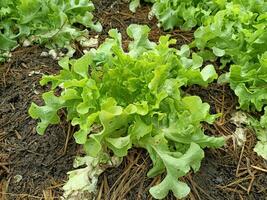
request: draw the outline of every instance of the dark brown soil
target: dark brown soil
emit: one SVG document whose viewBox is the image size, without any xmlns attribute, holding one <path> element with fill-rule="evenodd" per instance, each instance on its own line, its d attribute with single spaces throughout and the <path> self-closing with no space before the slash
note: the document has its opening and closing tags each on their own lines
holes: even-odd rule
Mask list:
<svg viewBox="0 0 267 200">
<path fill-rule="evenodd" d="M 55 61 L 50 58 L 44 58 L 40 57 L 41 49 L 36 47 L 31 47 L 18 50 L 13 54 L 12 61 L 1 66 L 0 67 L 1 80 L 0 81 L 0 148 L 0 174 L 2 186 L 0 192 L 8 194 L 2 196 L 3 200 L 5 196 L 9 199 L 28 199 L 41 198 L 45 192 L 50 192 L 49 187 L 58 188 L 66 178 L 66 172 L 71 169 L 76 150 L 76 146 L 72 138 L 69 140 L 66 152 L 64 152 L 64 145 L 66 141 L 66 134 L 68 126 L 63 123 L 58 126 L 50 126 L 44 136 L 38 136 L 35 129 L 36 125 L 36 121 L 31 119 L 28 115 L 27 111 L 32 101 L 36 102 L 40 104 L 40 94 L 47 88 L 41 88 L 38 83 L 42 73 L 53 73 L 57 72 L 58 68 Z M 52 194 L 57 196 L 59 189 L 54 189 Z"/>
<path fill-rule="evenodd" d="M 57 73 L 59 69 L 55 61 L 50 58 L 39 57 L 42 49 L 37 47 L 16 49 L 10 62 L 0 66 L 0 199 L 57 199 L 62 193 L 61 187 L 67 177 L 66 172 L 72 169 L 72 161 L 79 150 L 72 137 L 73 130 L 64 119 L 64 113 L 62 113 L 62 121 L 60 125 L 50 126 L 44 136 L 37 135 L 35 129 L 37 123 L 28 116 L 27 111 L 32 101 L 41 104 L 41 93 L 49 88 L 39 86 L 38 82 L 42 73 L 49 74 Z M 183 179 L 191 186 L 191 192 L 188 199 L 195 200 L 267 200 L 267 179 L 264 171 L 267 167 L 267 163 L 257 156 L 252 150 L 256 140 L 254 135 L 248 130 L 247 141 L 243 148 L 235 146 L 231 138 L 225 147 L 217 150 L 206 150 L 206 156 L 202 163 L 200 171 L 195 174 L 190 174 Z M 118 168 L 110 169 L 100 176 L 99 183 L 99 188 L 97 200 L 148 200 L 152 199 L 148 191 L 151 186 L 159 182 L 163 176 L 152 179 L 147 179 L 146 174 L 151 166 L 149 158 L 145 151 L 140 149 L 133 149 Z M 130 23 L 147 24 L 151 27 L 150 39 L 156 42 L 161 34 L 169 34 L 178 41 L 177 46 L 190 42 L 193 38 L 192 33 L 187 33 L 177 30 L 167 33 L 158 28 L 156 19 L 148 20 L 150 5 L 145 3 L 135 14 L 128 11 L 128 4 L 120 0 L 95 0 L 96 10 L 96 19 L 100 20 L 104 28 L 103 32 L 99 35 L 100 43 L 106 39 L 108 31 L 112 28 L 116 28 L 122 33 L 125 50 L 130 39 L 126 36 L 126 28 Z M 236 99 L 228 87 L 214 84 L 207 88 L 191 87 L 186 90 L 188 94 L 197 95 L 210 104 L 212 113 L 222 112 L 221 116 L 214 125 L 203 124 L 207 134 L 230 136 L 235 131 L 235 126 L 229 120 L 237 104 Z M 175 199 L 171 194 L 166 199 Z"/>
</svg>

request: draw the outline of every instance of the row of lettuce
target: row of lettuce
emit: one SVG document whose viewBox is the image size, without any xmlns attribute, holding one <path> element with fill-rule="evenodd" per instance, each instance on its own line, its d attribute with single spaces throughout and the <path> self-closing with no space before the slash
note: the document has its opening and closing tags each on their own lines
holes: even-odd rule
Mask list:
<svg viewBox="0 0 267 200">
<path fill-rule="evenodd" d="M 166 177 L 149 191 L 155 199 L 164 199 L 171 190 L 178 199 L 187 196 L 190 191 L 189 187 L 179 179 L 192 170 L 197 171 L 200 167 L 205 147 L 222 147 L 225 141 L 224 137 L 211 137 L 204 134 L 201 123 L 206 122 L 212 124 L 218 115 L 211 115 L 208 103 L 203 103 L 199 97 L 187 94 L 182 88 L 194 85 L 205 87 L 210 83 L 216 81 L 229 85 L 238 97 L 240 108 L 245 111 L 265 111 L 267 101 L 267 2 L 263 0 L 231 0 L 206 0 L 202 1 L 168 0 L 145 0 L 153 4 L 151 14 L 157 17 L 160 26 L 167 30 L 177 28 L 194 31 L 194 41 L 178 49 L 169 47 L 177 42 L 163 35 L 156 44 L 148 39 L 149 27 L 138 25 L 129 25 L 127 33 L 132 40 L 129 44 L 127 53 L 123 50 L 121 35 L 117 30 L 110 30 L 107 40 L 96 49 L 92 49 L 80 59 L 72 60 L 65 58 L 58 63 L 63 68 L 58 75 L 43 76 L 41 85 L 52 83 L 51 90 L 43 94 L 45 106 L 31 105 L 29 112 L 32 117 L 40 120 L 36 131 L 43 135 L 48 125 L 59 123 L 58 111 L 64 108 L 67 112 L 67 117 L 73 126 L 78 126 L 79 130 L 74 135 L 76 142 L 83 145 L 88 156 L 101 164 L 110 163 L 113 158 L 108 155 L 109 149 L 119 158 L 126 156 L 129 149 L 133 147 L 140 147 L 147 150 L 153 163 L 148 176 L 153 177 L 166 172 Z M 72 41 L 80 37 L 88 35 L 88 30 L 77 29 L 76 22 L 92 30 L 101 31 L 101 24 L 93 22 L 93 2 L 86 0 L 17 0 L 13 1 L 3 0 L 0 3 L 0 61 L 5 59 L 5 54 L 25 39 L 55 48 L 66 47 L 70 49 Z M 267 110 L 260 120 L 252 119 L 247 123 L 255 128 L 259 141 L 254 150 L 267 160 Z M 88 180 L 82 183 L 79 176 L 92 173 L 90 166 L 86 172 L 76 171 L 70 178 L 65 189 L 65 194 L 73 194 L 74 190 L 85 191 L 96 187 L 96 182 Z M 230 70 L 218 77 L 213 65 L 205 64 L 216 60 L 220 61 L 221 67 Z M 140 4 L 140 0 L 132 0 L 129 7 L 133 12 Z M 54 95 L 59 87 L 63 90 L 59 95 Z"/>
<path fill-rule="evenodd" d="M 175 0 L 171 1 L 165 0 L 147 0 L 145 1 L 153 3 L 151 14 L 157 17 L 160 26 L 167 30 L 178 27 L 184 30 L 194 30 L 194 41 L 188 46 L 197 50 L 197 54 L 201 56 L 205 62 L 207 60 L 213 61 L 216 59 L 220 61 L 221 65 L 221 69 L 226 67 L 228 72 L 220 76 L 218 80 L 219 83 L 227 83 L 238 97 L 240 110 L 251 111 L 265 112 L 267 103 L 267 21 L 267 0 L 213 0 L 195 1 Z M 255 148 L 257 153 L 267 159 L 267 113 L 264 113 L 259 122 L 253 120 L 253 126 L 257 134 L 259 141 Z M 140 4 L 140 0 L 131 0 L 130 8 L 133 12 Z"/>
<path fill-rule="evenodd" d="M 74 40 L 81 39 L 84 37 L 88 37 L 88 30 L 73 25 L 79 24 L 86 28 L 89 28 L 96 31 L 101 31 L 102 27 L 100 23 L 94 23 L 92 11 L 93 12 L 95 8 L 91 0 L 12 0 L 0 0 L 0 62 L 4 61 L 8 58 L 10 50 L 11 50 L 23 44 L 27 39 L 27 43 L 35 43 L 47 46 L 46 47 L 55 49 L 60 48 L 67 48 L 71 53 L 73 50 L 72 44 Z"/>
</svg>

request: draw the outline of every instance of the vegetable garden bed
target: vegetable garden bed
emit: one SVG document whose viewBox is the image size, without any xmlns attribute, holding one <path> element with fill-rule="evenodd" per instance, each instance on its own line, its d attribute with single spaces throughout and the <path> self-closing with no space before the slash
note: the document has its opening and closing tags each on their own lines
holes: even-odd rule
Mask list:
<svg viewBox="0 0 267 200">
<path fill-rule="evenodd" d="M 157 165 L 156 158 L 148 154 L 168 155 L 176 159 L 177 154 L 173 153 L 173 149 L 180 147 L 183 153 L 191 157 L 189 150 L 193 149 L 201 155 L 202 147 L 205 151 L 205 156 L 201 163 L 200 169 L 194 173 L 192 169 L 183 176 L 179 176 L 179 180 L 189 186 L 191 192 L 183 199 L 201 200 L 222 199 L 238 199 L 265 200 L 267 196 L 267 165 L 266 160 L 253 151 L 258 139 L 253 129 L 242 120 L 243 115 L 238 112 L 240 101 L 228 84 L 218 84 L 214 74 L 216 70 L 218 75 L 228 72 L 230 64 L 223 60 L 217 59 L 200 62 L 201 69 L 210 66 L 206 77 L 198 68 L 199 62 L 193 60 L 194 64 L 192 71 L 188 72 L 180 71 L 171 75 L 170 79 L 182 75 L 181 82 L 172 83 L 169 95 L 173 98 L 179 96 L 179 107 L 186 107 L 187 101 L 192 101 L 185 110 L 193 109 L 200 117 L 195 114 L 196 121 L 192 122 L 197 130 L 209 137 L 199 149 L 193 144 L 186 146 L 169 142 L 172 154 L 167 154 L 165 149 L 156 148 L 165 141 L 155 140 L 156 146 L 150 149 L 147 145 L 149 140 L 133 142 L 133 148 L 114 148 L 117 144 L 111 137 L 104 142 L 112 151 L 107 151 L 110 156 L 117 155 L 124 158 L 119 162 L 112 163 L 113 167 L 103 163 L 104 172 L 100 173 L 94 193 L 74 195 L 74 199 L 136 200 L 154 199 L 151 194 L 155 197 L 161 198 L 164 185 L 151 192 L 150 188 L 161 183 L 166 176 L 166 172 L 150 178 L 147 175 L 152 167 Z M 89 150 L 76 143 L 78 141 L 84 145 L 83 138 L 76 133 L 82 128 L 82 122 L 71 123 L 67 121 L 69 108 L 64 110 L 54 111 L 60 116 L 60 123 L 49 126 L 43 136 L 37 135 L 37 131 L 41 132 L 45 127 L 37 127 L 37 121 L 29 116 L 28 111 L 33 101 L 36 105 L 44 105 L 42 97 L 43 93 L 50 91 L 51 84 L 41 86 L 39 82 L 43 75 L 52 75 L 62 73 L 62 66 L 72 67 L 77 74 L 73 75 L 82 82 L 84 72 L 79 69 L 75 71 L 75 62 L 69 64 L 66 60 L 59 65 L 57 60 L 53 59 L 53 55 L 42 55 L 43 52 L 50 52 L 44 45 L 33 44 L 27 47 L 18 47 L 14 49 L 9 60 L 0 65 L 0 188 L 0 199 L 59 199 L 63 194 L 63 186 L 68 180 L 67 172 L 74 170 L 73 162 L 76 156 L 82 156 L 93 151 L 99 147 L 93 142 L 94 148 Z M 154 55 L 161 51 L 167 57 L 174 57 L 170 62 L 175 63 L 176 48 L 182 54 L 183 45 L 191 43 L 194 39 L 194 31 L 183 31 L 178 28 L 165 31 L 157 26 L 158 22 L 155 16 L 150 20 L 151 3 L 142 3 L 133 14 L 129 9 L 129 2 L 121 0 L 94 0 L 95 11 L 93 12 L 95 21 L 100 22 L 103 28 L 101 32 L 89 30 L 89 37 L 97 40 L 95 48 L 104 43 L 107 37 L 118 43 L 117 37 L 121 33 L 121 48 L 113 44 L 117 49 L 107 48 L 93 55 L 102 62 L 100 54 L 112 52 L 122 60 L 110 56 L 113 63 L 107 69 L 119 65 L 121 72 L 121 77 L 112 79 L 115 75 L 107 70 L 111 75 L 105 85 L 116 89 L 115 83 L 124 83 L 123 73 L 133 78 L 133 82 L 128 83 L 136 97 L 143 92 L 134 93 L 135 78 L 117 63 L 128 63 L 142 61 L 146 63 L 141 67 L 151 66 L 156 62 L 161 63 L 160 56 Z M 122 106 L 124 115 L 135 115 L 134 122 L 145 118 L 145 104 L 132 104 L 119 95 L 115 104 L 113 100 L 103 98 L 99 104 L 108 104 L 107 108 L 118 109 Z M 143 29 L 137 27 L 131 32 L 128 27 L 132 24 L 148 25 L 151 29 L 148 34 L 149 41 L 142 38 L 135 38 L 135 31 L 143 34 Z M 76 41 L 72 46 L 76 51 L 73 56 L 74 59 L 85 58 L 85 63 L 89 58 L 84 57 L 84 46 Z M 64 96 L 59 78 L 55 81 L 51 76 L 46 78 L 57 86 L 52 93 L 55 97 Z M 251 109 L 248 114 L 259 120 L 264 113 L 261 109 Z M 90 76 L 95 76 L 95 82 L 103 77 L 96 66 L 95 72 L 85 69 Z M 148 69 L 145 75 L 135 68 L 135 72 L 144 80 L 150 78 Z M 162 112 L 171 108 L 172 103 L 159 100 L 163 105 Z M 175 199 L 184 192 L 178 191 L 176 196 L 171 192 L 163 199 Z M 202 159 L 198 157 L 190 163 L 189 168 L 197 169 L 197 163 Z M 126 61 L 122 50 L 132 52 L 132 58 Z M 139 97 L 145 98 L 149 107 L 154 103 L 154 110 L 157 104 L 147 96 Z M 91 131 L 97 135 L 103 127 L 96 126 L 96 121 Z M 158 46 L 156 53 L 155 47 L 161 36 L 169 34 L 170 38 L 161 38 L 162 46 Z M 236 81 L 230 86 L 235 89 L 240 86 L 236 77 L 231 77 Z M 222 49 L 212 49 L 218 57 L 222 57 Z M 32 117 L 41 119 L 46 116 L 34 113 L 30 111 Z M 176 39 L 175 43 L 170 43 L 170 47 L 165 47 L 168 39 Z M 176 175 L 170 168 L 170 164 L 165 164 L 169 174 Z M 115 126 L 114 135 L 125 128 Z M 181 94 L 172 89 L 181 84 Z M 103 126 L 110 126 L 105 124 L 105 117 L 99 118 Z M 187 79 L 184 85 L 180 83 L 194 73 L 195 77 Z M 225 144 L 221 145 L 220 136 L 226 140 Z M 145 126 L 147 131 L 150 118 L 148 117 Z M 85 29 L 84 25 L 75 24 L 78 28 Z M 108 33 L 112 29 L 117 29 L 118 33 Z M 117 92 L 111 89 L 106 91 L 110 91 L 110 96 Z M 177 117 L 187 118 L 190 114 L 185 114 Z M 137 138 L 141 140 L 146 136 L 139 134 Z M 244 100 L 242 106 L 247 107 L 248 102 Z M 82 118 L 83 111 L 78 111 L 79 117 Z M 162 119 L 157 115 L 159 123 L 164 123 Z M 226 67 L 220 68 L 222 63 L 226 63 Z M 151 95 L 162 98 L 151 91 Z M 211 109 L 201 110 L 207 107 L 207 102 Z M 172 116 L 167 119 L 172 120 L 178 118 Z M 238 135 L 237 130 L 246 132 Z M 72 87 L 79 93 L 79 87 Z M 132 43 L 133 38 L 140 42 Z M 161 83 L 159 78 L 154 84 Z M 126 124 L 133 123 L 131 118 Z M 190 59 L 180 55 L 184 60 Z M 234 69 L 238 72 L 238 64 Z M 195 104 L 200 105 L 194 110 Z M 134 130 L 133 124 L 129 130 Z M 212 149 L 203 147 L 218 147 Z M 258 130 L 260 126 L 254 125 Z M 62 46 L 61 51 L 66 51 Z M 232 59 L 237 59 L 235 54 Z M 198 51 L 195 46 L 193 50 Z M 150 93 L 146 90 L 144 94 Z M 252 98 L 248 101 L 254 102 Z M 127 98 L 131 98 L 130 93 Z M 153 127 L 157 125 L 151 123 Z M 182 166 L 182 162 L 177 165 Z M 144 56 L 147 52 L 148 57 Z M 267 61 L 263 59 L 262 63 Z M 81 168 L 87 165 L 83 164 Z"/>
</svg>

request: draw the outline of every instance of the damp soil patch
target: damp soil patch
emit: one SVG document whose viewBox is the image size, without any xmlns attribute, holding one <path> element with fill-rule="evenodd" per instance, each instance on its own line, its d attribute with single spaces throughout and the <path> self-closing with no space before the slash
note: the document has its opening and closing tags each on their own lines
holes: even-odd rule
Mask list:
<svg viewBox="0 0 267 200">
<path fill-rule="evenodd" d="M 40 56 L 43 49 L 34 46 L 32 47 L 19 49 L 13 52 L 13 56 L 10 62 L 0 66 L 0 74 L 2 75 L 0 83 L 0 105 L 0 142 L 1 162 L 0 169 L 2 200 L 4 196 L 8 199 L 27 199 L 42 198 L 44 193 L 49 192 L 54 196 L 58 196 L 61 192 L 59 188 L 67 177 L 66 173 L 71 170 L 74 157 L 76 153 L 77 146 L 71 137 L 67 138 L 68 125 L 62 120 L 61 124 L 57 126 L 50 126 L 43 137 L 36 133 L 36 121 L 30 118 L 28 114 L 28 109 L 32 101 L 42 104 L 40 94 L 49 88 L 39 86 L 39 81 L 42 75 L 56 73 L 59 69 L 55 61 L 49 57 L 45 58 Z M 65 147 L 66 141 L 68 144 L 66 149 Z"/>
</svg>

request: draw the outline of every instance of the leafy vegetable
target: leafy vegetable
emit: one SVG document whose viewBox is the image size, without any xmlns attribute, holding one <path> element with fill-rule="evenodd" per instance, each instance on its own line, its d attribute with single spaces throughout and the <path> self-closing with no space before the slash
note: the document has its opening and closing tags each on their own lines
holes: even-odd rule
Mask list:
<svg viewBox="0 0 267 200">
<path fill-rule="evenodd" d="M 139 8 L 140 4 L 140 0 L 131 0 L 129 7 L 129 9 L 133 12 L 135 12 L 138 6 Z M 143 0 L 146 2 L 155 2 L 155 0 Z"/>
<path fill-rule="evenodd" d="M 165 30 L 174 28 L 179 27 L 185 30 L 189 30 L 199 25 L 210 15 L 217 12 L 219 9 L 224 7 L 224 1 L 206 0 L 202 1 L 194 0 L 190 1 L 182 0 L 175 0 L 171 1 L 167 0 L 147 0 L 145 1 L 153 3 L 152 12 L 158 19 L 161 25 Z M 132 0 L 130 6 L 130 10 L 134 12 L 136 8 L 140 5 L 140 0 Z"/>
<path fill-rule="evenodd" d="M 89 156 L 98 157 L 111 150 L 118 157 L 126 156 L 129 149 L 133 147 L 142 147 L 148 151 L 153 162 L 153 167 L 147 175 L 151 177 L 167 172 L 165 179 L 158 185 L 151 188 L 150 192 L 155 198 L 162 199 L 171 191 L 179 198 L 185 197 L 189 192 L 189 187 L 178 179 L 187 174 L 191 168 L 196 172 L 199 168 L 204 154 L 203 147 L 221 147 L 224 143 L 224 139 L 205 135 L 200 122 L 212 123 L 217 116 L 209 114 L 209 105 L 196 96 L 188 96 L 180 87 L 195 84 L 205 86 L 218 77 L 213 66 L 209 65 L 201 69 L 202 61 L 198 55 L 193 54 L 191 59 L 190 52 L 185 55 L 183 50 L 179 51 L 168 46 L 175 44 L 175 40 L 170 40 L 168 36 L 162 36 L 157 44 L 149 41 L 147 37 L 149 30 L 148 26 L 132 25 L 128 27 L 127 32 L 133 40 L 129 45 L 129 52 L 124 52 L 121 43 L 121 34 L 114 30 L 109 31 L 110 37 L 96 50 L 92 50 L 81 58 L 77 60 L 70 60 L 66 58 L 59 63 L 62 69 L 58 75 L 44 76 L 41 82 L 42 86 L 50 82 L 52 86 L 51 91 L 44 94 L 45 106 L 38 106 L 33 103 L 28 111 L 34 119 L 40 119 L 37 130 L 42 135 L 45 131 L 46 127 L 50 124 L 58 123 L 57 111 L 62 108 L 66 109 L 68 118 L 73 125 L 78 125 L 79 129 L 74 135 L 76 142 L 83 145 L 85 150 Z M 60 96 L 54 96 L 56 87 L 64 88 Z"/>
<path fill-rule="evenodd" d="M 238 65 L 232 65 L 230 69 L 229 77 L 228 78 L 231 86 L 234 90 L 236 94 L 239 98 L 240 107 L 243 109 L 248 110 L 251 108 L 256 110 L 261 111 L 263 107 L 267 102 L 267 87 L 266 89 L 267 81 L 266 73 L 267 67 L 267 50 L 259 59 L 258 63 L 249 62 L 242 66 Z"/>
<path fill-rule="evenodd" d="M 256 10 L 257 4 L 249 10 L 248 7 L 244 7 L 240 4 L 226 3 L 226 9 L 217 12 L 215 16 L 210 18 L 210 20 L 205 24 L 197 29 L 195 33 L 195 45 L 200 49 L 211 48 L 216 56 L 223 57 L 225 63 L 235 63 L 230 67 L 230 71 L 227 77 L 231 87 L 239 98 L 240 108 L 247 110 L 256 108 L 259 112 L 261 110 L 266 101 L 264 85 L 266 84 L 265 73 L 264 68 L 266 64 L 267 53 L 267 48 L 265 44 L 267 41 L 267 34 L 266 30 L 267 24 L 267 19 L 264 12 L 260 10 L 259 13 L 253 12 L 250 10 Z M 262 5 L 265 10 L 267 9 L 267 4 L 259 0 L 259 4 Z"/>
<path fill-rule="evenodd" d="M 265 112 L 263 116 L 261 117 L 260 121 L 259 121 L 254 118 L 250 118 L 250 124 L 255 131 L 258 139 L 259 140 L 256 145 L 254 149 L 254 150 L 257 154 L 261 156 L 265 159 L 267 160 L 267 107 L 264 108 Z"/>
<path fill-rule="evenodd" d="M 94 23 L 92 12 L 94 9 L 93 3 L 89 0 L 15 0 L 11 1 L 7 0 L 0 0 L 0 61 L 3 60 L 3 52 L 8 51 L 17 46 L 19 41 L 30 37 L 31 41 L 43 44 L 50 48 L 57 48 L 66 47 L 70 48 L 70 44 L 72 41 L 80 36 L 87 34 L 87 30 L 82 31 L 74 26 L 75 22 L 89 28 L 98 31 L 102 30 L 100 23 Z"/>
<path fill-rule="evenodd" d="M 252 0 L 245 1 L 239 0 L 229 1 L 231 0 L 224 0 L 220 1 L 216 0 L 193 1 L 177 0 L 172 1 L 164 0 L 156 0 L 151 3 L 153 3 L 152 12 L 158 19 L 161 25 L 165 29 L 171 29 L 178 27 L 186 30 L 190 30 L 195 27 L 197 28 L 194 33 L 195 39 L 189 46 L 193 48 L 197 47 L 199 56 L 206 60 L 214 60 L 210 53 L 211 52 L 220 59 L 222 64 L 221 68 L 226 66 L 230 66 L 229 72 L 221 76 L 219 81 L 229 83 L 231 88 L 239 98 L 240 108 L 247 111 L 252 110 L 262 111 L 263 107 L 267 105 L 267 90 L 266 86 L 267 80 L 266 74 L 267 60 L 267 14 L 267 2 L 263 0 L 256 1 Z M 185 65 L 190 62 L 186 59 L 182 58 L 183 64 Z M 189 52 L 185 48 L 180 51 L 182 51 Z M 200 59 L 195 59 L 197 60 L 201 63 Z"/>
<path fill-rule="evenodd" d="M 229 73 L 224 74 L 221 79 L 229 83 L 232 88 L 239 99 L 240 108 L 247 111 L 252 110 L 262 111 L 267 102 L 267 92 L 266 88 L 267 82 L 266 72 L 267 62 L 267 49 L 266 45 L 267 39 L 267 19 L 266 15 L 267 5 L 267 1 L 259 1 L 253 4 L 254 1 L 248 1 L 245 4 L 233 3 L 226 4 L 226 8 L 218 12 L 197 29 L 195 33 L 195 39 L 194 44 L 201 50 L 208 49 L 206 48 L 212 49 L 215 55 L 221 57 L 221 62 L 225 65 L 231 63 Z M 261 122 L 251 124 L 256 131 L 257 137 L 260 140 L 254 149 L 258 154 L 266 158 L 267 144 L 265 141 L 265 131 L 258 131 L 258 127 L 265 129 Z"/>
</svg>

